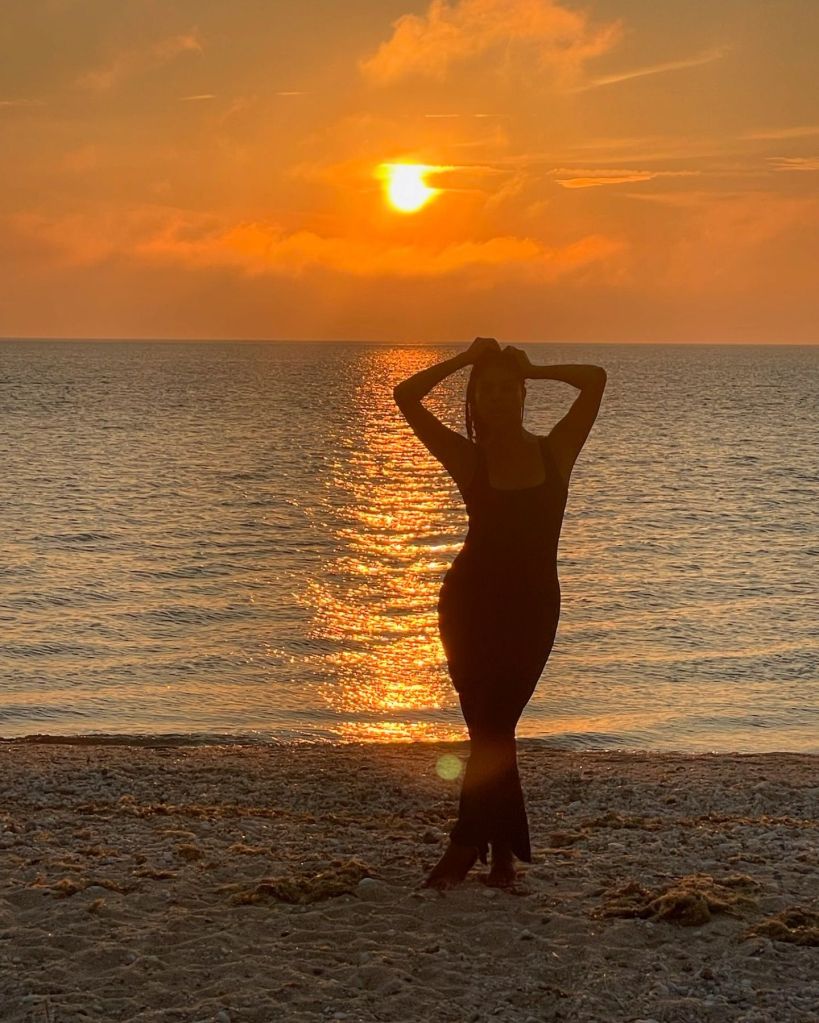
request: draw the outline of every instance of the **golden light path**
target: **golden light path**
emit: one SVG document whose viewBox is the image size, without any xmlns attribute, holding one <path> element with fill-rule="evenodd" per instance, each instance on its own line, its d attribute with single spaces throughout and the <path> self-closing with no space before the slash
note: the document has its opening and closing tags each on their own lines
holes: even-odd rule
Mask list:
<svg viewBox="0 0 819 1023">
<path fill-rule="evenodd" d="M 355 419 L 324 480 L 327 505 L 317 510 L 323 529 L 332 524 L 337 554 L 310 581 L 300 597 L 311 612 L 310 638 L 331 644 L 334 650 L 320 653 L 321 668 L 330 672 L 319 697 L 339 715 L 337 727 L 345 739 L 386 741 L 465 740 L 467 731 L 462 723 L 436 720 L 436 711 L 458 705 L 447 674 L 437 629 L 436 599 L 441 577 L 463 541 L 464 514 L 454 512 L 440 468 L 425 452 L 392 404 L 391 383 L 412 373 L 425 362 L 425 355 L 399 350 L 367 354 L 357 368 L 354 399 Z M 445 756 L 435 768 L 442 777 L 457 777 L 463 767 L 458 757 Z"/>
<path fill-rule="evenodd" d="M 442 190 L 428 186 L 423 176 L 439 168 L 423 164 L 384 163 L 376 170 L 376 175 L 384 179 L 389 202 L 396 209 L 402 212 L 415 212 L 427 203 Z"/>
</svg>

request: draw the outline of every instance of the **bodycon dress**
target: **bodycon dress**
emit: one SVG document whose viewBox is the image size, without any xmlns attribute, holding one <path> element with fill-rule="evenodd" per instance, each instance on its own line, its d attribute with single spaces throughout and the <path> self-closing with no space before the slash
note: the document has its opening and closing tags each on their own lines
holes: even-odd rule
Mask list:
<svg viewBox="0 0 819 1023">
<path fill-rule="evenodd" d="M 470 525 L 463 545 L 443 578 L 437 605 L 439 631 L 451 680 L 458 696 L 470 737 L 470 753 L 463 778 L 457 820 L 448 837 L 460 844 L 477 846 L 485 864 L 489 841 L 507 845 L 522 861 L 531 862 L 528 821 L 518 772 L 514 728 L 541 675 L 553 646 L 560 613 L 560 587 L 557 569 L 557 550 L 568 491 L 555 461 L 548 437 L 538 438 L 546 477 L 540 485 L 507 490 L 490 485 L 484 449 L 479 444 L 476 470 L 468 489 L 463 492 Z"/>
</svg>

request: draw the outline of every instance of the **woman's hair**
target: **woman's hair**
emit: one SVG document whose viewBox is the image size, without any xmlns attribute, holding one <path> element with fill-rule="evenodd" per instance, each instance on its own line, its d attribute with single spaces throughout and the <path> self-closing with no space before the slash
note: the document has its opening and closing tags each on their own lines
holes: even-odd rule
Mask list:
<svg viewBox="0 0 819 1023">
<path fill-rule="evenodd" d="M 514 352 L 505 350 L 487 349 L 478 356 L 473 365 L 468 381 L 466 393 L 465 413 L 466 427 L 469 439 L 481 443 L 483 439 L 480 419 L 476 405 L 476 391 L 479 380 L 488 370 L 498 368 L 518 378 L 525 394 L 525 379 L 521 374 L 520 367 Z"/>
</svg>

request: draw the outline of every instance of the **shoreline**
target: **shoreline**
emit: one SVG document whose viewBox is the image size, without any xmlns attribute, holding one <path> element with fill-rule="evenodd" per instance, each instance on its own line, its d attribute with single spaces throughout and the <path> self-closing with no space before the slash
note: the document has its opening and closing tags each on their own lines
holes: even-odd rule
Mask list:
<svg viewBox="0 0 819 1023">
<path fill-rule="evenodd" d="M 23 736 L 0 737 L 0 747 L 17 745 L 28 746 L 48 745 L 83 746 L 132 746 L 140 748 L 178 747 L 183 748 L 218 748 L 277 749 L 423 746 L 469 743 L 465 727 L 463 738 L 427 738 L 423 739 L 401 738 L 386 740 L 379 738 L 368 739 L 306 735 L 295 737 L 268 735 L 263 738 L 255 738 L 243 733 L 152 733 L 148 732 L 72 734 L 31 733 Z M 607 753 L 638 754 L 655 756 L 803 756 L 819 758 L 819 749 L 797 750 L 696 749 L 647 747 L 612 744 L 564 744 L 562 732 L 559 738 L 548 736 L 515 736 L 518 749 L 526 745 L 534 749 L 562 753 Z"/>
<path fill-rule="evenodd" d="M 819 753 L 728 753 L 553 749 L 539 739 L 518 738 L 518 760 L 531 830 L 533 864 L 521 864 L 514 892 L 494 890 L 480 882 L 488 869 L 478 862 L 461 885 L 442 894 L 419 886 L 442 852 L 456 814 L 460 777 L 449 777 L 470 749 L 467 741 L 180 745 L 163 739 L 149 746 L 83 736 L 0 740 L 4 800 L 0 806 L 0 996 L 4 1023 L 133 1020 L 250 1023 L 274 1020 L 421 1021 L 623 1021 L 807 1023 L 819 1017 Z"/>
</svg>

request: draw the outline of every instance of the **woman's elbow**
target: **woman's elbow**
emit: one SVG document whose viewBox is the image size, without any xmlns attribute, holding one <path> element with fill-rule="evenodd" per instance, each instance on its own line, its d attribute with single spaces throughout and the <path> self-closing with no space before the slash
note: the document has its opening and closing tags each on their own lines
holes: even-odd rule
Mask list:
<svg viewBox="0 0 819 1023">
<path fill-rule="evenodd" d="M 410 392 L 406 380 L 396 385 L 393 389 L 393 397 L 395 401 L 399 406 L 410 398 Z"/>
</svg>

